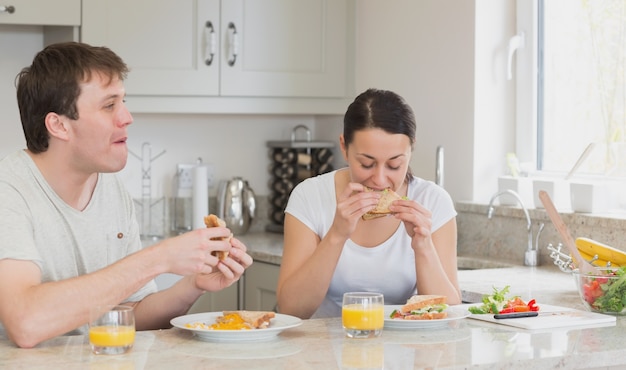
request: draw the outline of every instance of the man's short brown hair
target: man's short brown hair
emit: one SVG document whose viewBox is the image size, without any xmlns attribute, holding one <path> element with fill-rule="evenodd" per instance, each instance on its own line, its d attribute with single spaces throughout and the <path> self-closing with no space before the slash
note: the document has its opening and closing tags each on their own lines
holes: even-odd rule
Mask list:
<svg viewBox="0 0 626 370">
<path fill-rule="evenodd" d="M 87 44 L 75 42 L 51 44 L 38 53 L 29 67 L 25 67 L 16 77 L 17 97 L 20 115 L 28 149 L 34 153 L 46 152 L 49 145 L 49 135 L 45 125 L 45 118 L 48 113 L 53 112 L 74 119 L 78 119 L 78 113 L 76 103 L 80 93 L 80 83 L 90 81 L 94 72 L 109 78 L 109 84 L 115 77 L 124 80 L 129 70 L 127 66 L 119 56 L 106 47 L 95 47 Z"/>
</svg>

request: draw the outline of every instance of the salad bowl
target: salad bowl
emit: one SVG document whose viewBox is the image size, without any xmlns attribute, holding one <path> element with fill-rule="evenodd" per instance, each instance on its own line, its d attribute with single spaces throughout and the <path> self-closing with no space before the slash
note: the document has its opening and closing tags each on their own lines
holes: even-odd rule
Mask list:
<svg viewBox="0 0 626 370">
<path fill-rule="evenodd" d="M 626 315 L 626 267 L 622 267 L 618 269 L 602 268 L 590 273 L 585 273 L 575 270 L 572 273 L 581 299 L 585 308 L 590 311 L 599 313 L 615 315 Z"/>
</svg>

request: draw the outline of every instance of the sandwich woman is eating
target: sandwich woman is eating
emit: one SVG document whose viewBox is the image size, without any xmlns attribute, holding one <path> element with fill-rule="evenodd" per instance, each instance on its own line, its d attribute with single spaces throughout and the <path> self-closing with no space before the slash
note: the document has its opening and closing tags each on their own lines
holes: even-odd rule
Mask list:
<svg viewBox="0 0 626 370">
<path fill-rule="evenodd" d="M 457 304 L 461 302 L 457 276 L 456 250 L 457 246 L 456 212 L 450 196 L 444 189 L 434 183 L 412 175 L 409 165 L 415 141 L 416 125 L 413 112 L 402 97 L 390 91 L 369 89 L 357 97 L 345 112 L 343 134 L 339 137 L 341 150 L 348 167 L 304 180 L 292 191 L 286 210 L 284 229 L 284 248 L 277 290 L 279 312 L 304 318 L 341 316 L 342 294 L 349 291 L 368 291 L 384 293 L 385 304 L 405 304 L 408 298 L 416 294 L 434 294 L 446 296 L 449 304 Z M 368 218 L 362 216 L 375 209 L 384 189 L 391 189 L 402 198 L 393 201 L 389 207 L 390 214 L 384 217 Z"/>
</svg>

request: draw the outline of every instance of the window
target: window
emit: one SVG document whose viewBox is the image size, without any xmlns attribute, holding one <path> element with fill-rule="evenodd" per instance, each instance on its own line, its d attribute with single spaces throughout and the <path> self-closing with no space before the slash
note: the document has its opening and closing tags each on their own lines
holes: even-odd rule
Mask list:
<svg viewBox="0 0 626 370">
<path fill-rule="evenodd" d="M 626 178 L 626 0 L 518 0 L 518 29 L 526 34 L 526 50 L 518 54 L 518 99 L 517 146 L 520 159 L 534 163 L 538 171 L 562 174 L 568 173 L 588 146 L 588 155 L 576 173 L 580 175 L 593 175 L 597 178 Z"/>
</svg>

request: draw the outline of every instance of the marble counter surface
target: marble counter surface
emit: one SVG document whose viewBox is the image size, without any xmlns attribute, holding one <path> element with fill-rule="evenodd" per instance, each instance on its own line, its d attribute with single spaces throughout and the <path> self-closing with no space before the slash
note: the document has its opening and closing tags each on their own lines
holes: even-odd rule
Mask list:
<svg viewBox="0 0 626 370">
<path fill-rule="evenodd" d="M 2 368 L 54 369 L 61 368 L 65 370 L 80 369 L 245 369 L 354 369 L 358 368 L 377 369 L 517 369 L 588 368 L 617 369 L 626 362 L 626 319 L 619 318 L 615 326 L 578 329 L 556 329 L 534 332 L 484 322 L 468 318 L 458 320 L 443 328 L 417 329 L 408 331 L 385 329 L 381 337 L 374 339 L 351 339 L 344 337 L 339 318 L 304 320 L 301 326 L 286 330 L 270 341 L 250 343 L 220 343 L 200 341 L 188 331 L 176 328 L 167 330 L 138 332 L 133 350 L 126 354 L 113 356 L 91 354 L 87 336 L 72 336 L 60 337 L 47 341 L 32 349 L 19 349 L 4 339 L 0 339 L 0 363 Z"/>
<path fill-rule="evenodd" d="M 385 329 L 381 338 L 362 340 L 344 338 L 339 318 L 304 320 L 301 326 L 286 330 L 273 340 L 253 343 L 220 343 L 200 341 L 189 332 L 176 328 L 165 330 L 138 332 L 134 348 L 128 354 L 116 356 L 92 355 L 86 336 L 61 336 L 45 342 L 32 349 L 19 349 L 5 338 L 0 337 L 0 367 L 10 369 L 16 368 L 111 369 L 169 369 L 173 368 L 216 369 L 349 369 L 359 368 L 380 369 L 420 369 L 427 368 L 450 369 L 550 369 L 555 368 L 620 369 L 626 367 L 626 318 L 618 317 L 615 326 L 580 328 L 571 327 L 531 331 L 467 318 L 452 322 L 445 327 L 404 331 Z M 583 309 L 572 276 L 549 264 L 537 267 L 515 266 L 459 271 L 459 283 L 464 292 L 485 294 L 509 284 L 512 294 L 519 295 L 526 300 L 533 298 L 539 303 Z M 248 233 L 240 237 L 246 244 L 253 259 L 280 265 L 282 251 L 282 234 L 260 233 Z"/>
<path fill-rule="evenodd" d="M 32 349 L 19 349 L 4 338 L 0 338 L 0 367 L 10 369 L 16 368 L 111 369 L 158 369 L 185 368 L 204 369 L 343 369 L 356 368 L 385 369 L 419 369 L 428 368 L 451 369 L 541 369 L 566 368 L 619 369 L 626 364 L 626 318 L 618 317 L 615 325 L 604 327 L 580 328 L 561 328 L 531 331 L 466 318 L 454 321 L 443 327 L 408 331 L 385 329 L 381 338 L 364 340 L 344 338 L 339 318 L 304 320 L 301 326 L 286 330 L 273 340 L 254 343 L 217 343 L 200 341 L 189 332 L 176 328 L 165 330 L 139 332 L 133 349 L 128 354 L 116 356 L 91 355 L 87 336 L 60 337 L 47 341 Z M 525 298 L 536 298 L 539 304 L 549 304 L 582 309 L 572 276 L 556 269 L 520 267 L 459 271 L 462 290 L 489 293 L 496 286 L 510 285 L 512 294 L 518 294 Z"/>
</svg>

